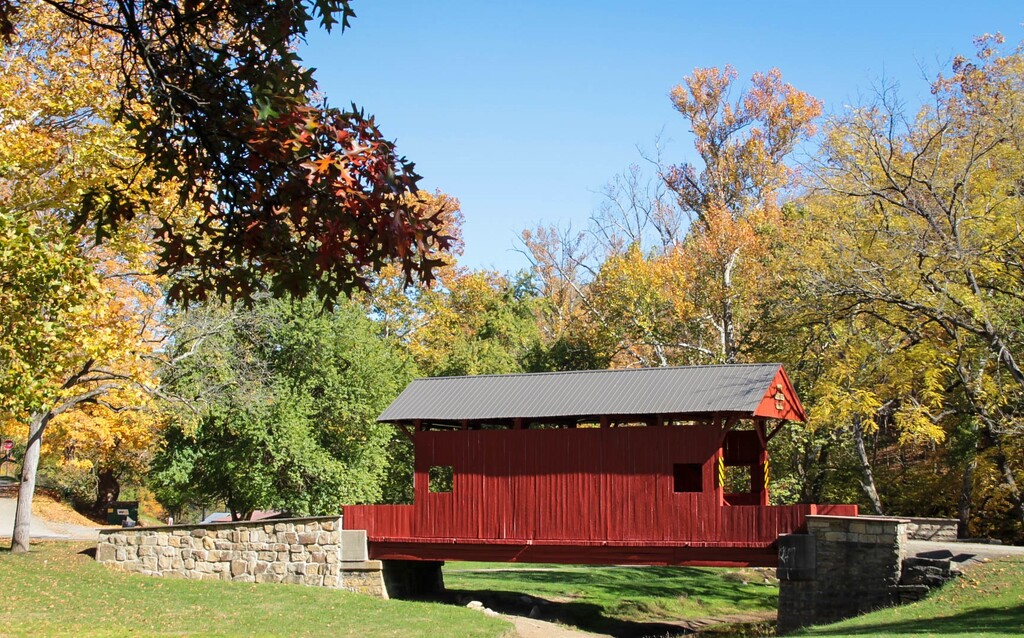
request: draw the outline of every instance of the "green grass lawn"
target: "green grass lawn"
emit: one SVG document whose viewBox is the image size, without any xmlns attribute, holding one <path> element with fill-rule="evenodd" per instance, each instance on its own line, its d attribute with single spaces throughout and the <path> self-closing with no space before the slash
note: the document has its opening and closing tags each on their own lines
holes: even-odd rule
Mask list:
<svg viewBox="0 0 1024 638">
<path fill-rule="evenodd" d="M 835 637 L 848 636 L 866 637 L 911 636 L 917 637 L 964 636 L 995 637 L 1003 636 L 1024 637 L 1024 558 L 998 560 L 971 567 L 965 576 L 948 584 L 925 600 L 914 604 L 886 609 L 831 625 L 817 627 L 803 631 L 798 635 Z"/>
<path fill-rule="evenodd" d="M 558 620 L 593 631 L 622 633 L 627 624 L 717 617 L 774 611 L 777 605 L 778 589 L 774 579 L 767 583 L 764 571 L 708 568 L 662 567 L 609 567 L 449 562 L 445 567 L 445 588 L 470 596 L 487 597 L 512 601 L 524 594 L 552 602 L 545 610 Z"/>
<path fill-rule="evenodd" d="M 281 636 L 423 637 L 458 636 L 493 638 L 512 635 L 512 627 L 504 621 L 454 606 L 400 601 L 386 601 L 342 591 L 292 585 L 204 582 L 131 575 L 109 570 L 81 552 L 95 544 L 50 542 L 34 545 L 29 555 L 14 555 L 0 550 L 0 636 L 122 636 L 126 635 Z"/>
<path fill-rule="evenodd" d="M 125 574 L 107 569 L 82 552 L 92 544 L 51 542 L 35 545 L 28 556 L 15 556 L 0 550 L 0 636 L 71 635 L 75 636 L 150 635 L 270 636 L 437 637 L 441 636 L 504 637 L 513 635 L 508 623 L 458 606 L 400 601 L 385 601 L 340 591 L 298 586 L 186 581 Z M 445 582 L 452 596 L 477 598 L 499 609 L 502 600 L 522 605 L 542 604 L 546 616 L 590 630 L 627 634 L 668 621 L 773 611 L 777 602 L 777 588 L 760 571 L 669 567 L 604 567 L 478 563 L 448 563 L 445 567 Z M 832 625 L 806 629 L 804 636 L 1024 636 L 1024 558 L 1001 560 L 973 567 L 966 576 L 917 604 L 888 609 Z M 732 633 L 713 632 L 717 635 L 763 635 L 763 624 Z M 539 600 L 522 603 L 523 594 Z"/>
</svg>

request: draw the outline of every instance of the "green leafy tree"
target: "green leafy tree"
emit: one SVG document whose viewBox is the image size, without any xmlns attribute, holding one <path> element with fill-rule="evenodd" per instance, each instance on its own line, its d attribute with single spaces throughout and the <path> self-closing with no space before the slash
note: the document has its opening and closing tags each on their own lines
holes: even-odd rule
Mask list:
<svg viewBox="0 0 1024 638">
<path fill-rule="evenodd" d="M 168 369 L 165 390 L 184 401 L 172 410 L 178 422 L 169 431 L 155 459 L 152 478 L 157 497 L 171 509 L 179 509 L 186 503 L 226 502 L 236 517 L 245 517 L 255 509 L 280 508 L 299 514 L 323 514 L 337 511 L 342 504 L 379 501 L 388 478 L 392 426 L 376 423 L 376 418 L 411 378 L 406 362 L 376 335 L 376 328 L 356 303 L 345 301 L 326 311 L 313 299 L 260 300 L 251 308 L 210 305 L 177 317 L 175 367 Z"/>
<path fill-rule="evenodd" d="M 279 508 L 301 515 L 335 513 L 344 501 L 345 466 L 317 444 L 315 435 L 310 429 L 313 422 L 309 399 L 283 391 L 273 397 L 246 396 L 244 402 L 229 401 L 204 415 L 192 429 L 176 425 L 165 433 L 165 446 L 153 461 L 152 474 L 156 495 L 170 512 L 179 513 L 184 505 L 210 505 L 225 502 L 235 520 L 247 519 L 255 509 Z"/>
</svg>

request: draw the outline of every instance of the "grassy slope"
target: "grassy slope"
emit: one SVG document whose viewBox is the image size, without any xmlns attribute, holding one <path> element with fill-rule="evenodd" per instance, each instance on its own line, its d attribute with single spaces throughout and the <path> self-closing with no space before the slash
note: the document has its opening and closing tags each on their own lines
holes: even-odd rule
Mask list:
<svg viewBox="0 0 1024 638">
<path fill-rule="evenodd" d="M 443 605 L 381 600 L 341 591 L 299 586 L 187 581 L 125 574 L 109 570 L 79 551 L 95 546 L 87 543 L 40 543 L 26 557 L 0 552 L 0 634 L 7 636 L 73 635 L 77 637 L 127 635 L 277 636 L 432 637 L 448 635 L 487 638 L 512 635 L 509 624 L 474 611 Z"/>
<path fill-rule="evenodd" d="M 883 610 L 831 625 L 812 628 L 799 634 L 810 636 L 883 636 L 906 635 L 918 637 L 931 636 L 1024 636 L 1024 558 L 1000 560 L 972 567 L 964 577 L 950 584 L 927 599 L 915 604 Z"/>
<path fill-rule="evenodd" d="M 535 565 L 451 562 L 445 566 L 445 585 L 452 590 L 522 593 L 576 607 L 579 614 L 591 616 L 597 614 L 610 618 L 635 621 L 670 620 L 685 618 L 700 618 L 776 609 L 778 592 L 775 583 L 765 583 L 764 573 L 751 570 L 732 570 L 709 568 L 651 567 L 597 567 L 554 565 Z"/>
<path fill-rule="evenodd" d="M 81 514 L 69 505 L 44 493 L 36 493 L 32 501 L 32 508 L 33 516 L 48 522 L 69 523 L 89 527 L 101 527 L 98 523 Z"/>
</svg>

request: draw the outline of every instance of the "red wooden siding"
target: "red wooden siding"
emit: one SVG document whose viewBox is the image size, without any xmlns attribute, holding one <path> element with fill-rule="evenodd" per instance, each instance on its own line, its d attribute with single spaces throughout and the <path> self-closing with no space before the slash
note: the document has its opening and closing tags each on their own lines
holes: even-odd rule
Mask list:
<svg viewBox="0 0 1024 638">
<path fill-rule="evenodd" d="M 362 529 L 367 530 L 369 536 L 377 538 L 385 537 L 406 538 L 413 536 L 412 523 L 413 505 L 349 505 L 344 507 L 344 528 L 349 529 Z"/>
<path fill-rule="evenodd" d="M 771 507 L 756 505 L 768 497 L 755 492 L 751 505 L 723 505 L 722 490 L 716 485 L 717 457 L 723 446 L 722 428 L 711 425 L 686 426 L 509 430 L 422 431 L 416 433 L 415 506 L 348 506 L 344 510 L 346 528 L 367 530 L 371 545 L 386 543 L 389 549 L 376 552 L 378 557 L 459 558 L 455 546 L 477 547 L 493 560 L 568 560 L 592 559 L 596 562 L 699 562 L 705 564 L 749 564 L 753 561 L 718 557 L 713 552 L 696 555 L 686 548 L 757 548 L 763 555 L 780 534 L 798 530 L 806 515 L 817 512 L 814 505 Z M 726 464 L 759 464 L 766 456 L 755 431 L 734 431 L 729 434 L 724 452 Z M 674 493 L 673 464 L 701 464 L 704 492 Z M 453 466 L 453 491 L 433 494 L 427 487 L 430 466 Z M 668 554 L 655 548 L 674 548 Z"/>
<path fill-rule="evenodd" d="M 795 421 L 806 422 L 806 415 L 798 397 L 783 368 L 780 367 L 757 409 L 753 413 L 757 416 Z M 779 389 L 781 385 L 781 393 L 784 398 L 780 403 L 776 397 Z M 782 410 L 777 409 L 781 403 Z"/>
<path fill-rule="evenodd" d="M 720 445 L 720 429 L 709 426 L 526 430 L 494 430 L 418 433 L 416 445 L 414 536 L 444 538 L 563 540 L 693 540 L 717 537 L 720 523 L 715 494 L 707 489 L 702 493 L 673 493 L 672 472 L 673 463 L 703 464 L 705 488 L 714 484 L 713 456 Z M 451 465 L 454 469 L 454 490 L 450 493 L 429 493 L 426 475 L 431 465 Z"/>
<path fill-rule="evenodd" d="M 813 514 L 831 516 L 859 516 L 858 505 L 840 504 L 819 504 L 814 506 L 815 511 L 810 512 Z"/>
<path fill-rule="evenodd" d="M 407 516 L 405 525 L 411 520 L 413 506 L 345 506 L 345 527 L 368 530 L 370 558 L 398 560 L 460 560 L 594 564 L 619 564 L 749 566 L 774 567 L 778 560 L 774 542 L 778 535 L 803 530 L 806 516 L 813 513 L 856 517 L 858 511 L 857 505 L 799 505 L 774 507 L 748 506 L 723 507 L 723 536 L 721 540 L 691 541 L 535 541 L 527 539 L 491 539 L 407 538 L 395 533 L 395 511 Z"/>
</svg>

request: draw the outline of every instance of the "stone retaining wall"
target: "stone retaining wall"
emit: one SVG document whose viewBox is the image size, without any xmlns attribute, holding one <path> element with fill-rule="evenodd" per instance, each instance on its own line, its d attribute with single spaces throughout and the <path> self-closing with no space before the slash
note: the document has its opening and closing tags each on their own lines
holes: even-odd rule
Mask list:
<svg viewBox="0 0 1024 638">
<path fill-rule="evenodd" d="M 790 535 L 798 538 L 780 537 L 780 584 L 778 626 L 780 633 L 786 633 L 807 625 L 828 623 L 899 603 L 901 570 L 904 556 L 909 519 L 868 517 L 807 516 L 808 535 Z M 786 553 L 791 548 L 795 548 L 796 559 Z"/>
<path fill-rule="evenodd" d="M 958 519 L 938 518 L 920 518 L 910 517 L 908 527 L 908 540 L 935 541 L 956 541 L 958 537 Z"/>
<path fill-rule="evenodd" d="M 365 531 L 342 529 L 341 517 L 316 517 L 250 522 L 246 521 L 195 526 L 172 526 L 107 530 L 101 531 L 96 555 L 97 561 L 122 570 L 148 575 L 194 579 L 265 583 L 288 583 L 347 589 L 387 598 L 380 561 L 368 561 Z"/>
</svg>

